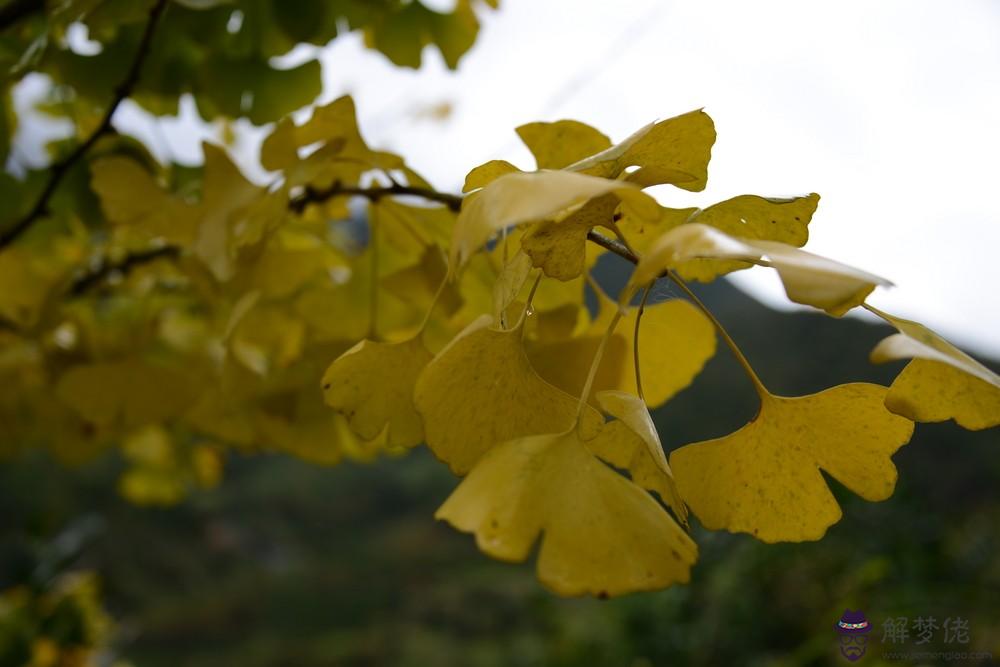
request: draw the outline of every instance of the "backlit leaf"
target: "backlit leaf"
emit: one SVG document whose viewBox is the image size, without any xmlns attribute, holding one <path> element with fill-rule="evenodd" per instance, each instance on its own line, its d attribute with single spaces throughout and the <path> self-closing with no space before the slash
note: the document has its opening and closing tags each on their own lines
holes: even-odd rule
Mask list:
<svg viewBox="0 0 1000 667">
<path fill-rule="evenodd" d="M 501 176 L 482 189 L 467 198 L 456 223 L 451 248 L 451 261 L 455 269 L 465 264 L 473 253 L 483 246 L 493 234 L 505 228 L 549 218 L 598 196 L 614 192 L 622 201 L 628 201 L 639 210 L 648 210 L 654 216 L 658 210 L 655 200 L 641 192 L 638 187 L 627 183 L 562 171 L 542 171 L 526 173 L 513 173 Z"/>
</svg>

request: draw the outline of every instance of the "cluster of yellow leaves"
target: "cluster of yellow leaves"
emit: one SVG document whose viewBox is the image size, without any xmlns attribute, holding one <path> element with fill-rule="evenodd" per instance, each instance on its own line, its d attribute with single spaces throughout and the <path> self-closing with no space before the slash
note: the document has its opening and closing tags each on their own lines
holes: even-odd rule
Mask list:
<svg viewBox="0 0 1000 667">
<path fill-rule="evenodd" d="M 17 396 L 0 393 L 0 415 L 21 415 L 2 424 L 21 441 L 57 438 L 95 452 L 115 442 L 130 465 L 119 486 L 135 502 L 168 503 L 219 481 L 225 448 L 285 451 L 321 464 L 399 453 L 423 443 L 463 481 L 436 515 L 475 537 L 482 551 L 502 560 L 524 561 L 538 542 L 538 578 L 558 594 L 616 595 L 688 581 L 698 550 L 689 533 L 689 510 L 705 528 L 745 532 L 767 542 L 819 539 L 841 514 L 821 470 L 867 500 L 883 500 L 892 494 L 897 474 L 890 457 L 911 438 L 913 422 L 951 418 L 972 429 L 1000 423 L 1000 378 L 919 325 L 878 312 L 863 302 L 886 279 L 802 250 L 819 196 L 773 199 L 746 194 L 703 208 L 665 208 L 644 189 L 663 184 L 694 192 L 704 189 L 715 132 L 710 116 L 700 110 L 648 125 L 620 143 L 575 120 L 527 124 L 517 131 L 537 161 L 533 172 L 496 160 L 470 170 L 461 207 L 436 193 L 398 156 L 368 147 L 357 126 L 353 101 L 345 97 L 319 109 L 305 122 L 279 121 L 262 146 L 261 162 L 276 178 L 269 187 L 248 182 L 221 149 L 208 145 L 201 179 L 191 184 L 131 154 L 111 152 L 91 164 L 92 180 L 108 225 L 100 250 L 108 257 L 165 244 L 176 248 L 177 260 L 151 263 L 116 278 L 118 285 L 71 299 L 52 299 L 50 287 L 0 300 L 0 314 L 17 325 L 50 327 L 40 339 L 13 333 L 0 372 L 30 390 Z M 756 265 L 776 270 L 791 300 L 839 316 L 862 304 L 900 330 L 872 353 L 875 360 L 916 357 L 891 387 L 847 383 L 807 397 L 777 397 L 766 390 L 734 344 L 697 300 L 635 298 L 659 279 L 706 281 Z M 715 353 L 718 332 L 753 378 L 762 405 L 756 418 L 734 434 L 665 452 L 650 413 L 690 385 Z M 616 299 L 607 295 L 589 273 L 608 248 L 636 262 L 630 280 Z M 0 280 L 52 286 L 60 278 L 34 279 L 41 266 L 17 255 L 0 255 Z M 354 222 L 356 194 L 371 187 L 364 226 Z M 55 424 L 47 435 L 25 427 L 41 417 Z M 423 191 L 429 203 L 386 196 Z"/>
</svg>

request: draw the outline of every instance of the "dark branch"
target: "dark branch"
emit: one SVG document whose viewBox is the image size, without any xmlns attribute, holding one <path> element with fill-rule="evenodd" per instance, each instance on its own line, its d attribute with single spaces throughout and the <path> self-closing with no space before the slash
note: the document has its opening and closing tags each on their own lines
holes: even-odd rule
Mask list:
<svg viewBox="0 0 1000 667">
<path fill-rule="evenodd" d="M 158 0 L 151 10 L 133 62 L 125 78 L 114 91 L 114 97 L 98 126 L 86 140 L 80 144 L 68 155 L 51 166 L 48 180 L 40 196 L 31 210 L 10 228 L 0 233 L 0 250 L 11 244 L 25 232 L 39 218 L 47 213 L 49 201 L 68 172 L 90 149 L 102 136 L 113 131 L 112 119 L 120 104 L 130 95 L 138 82 L 142 67 L 151 49 L 152 40 L 157 24 L 167 5 L 167 0 Z"/>
<path fill-rule="evenodd" d="M 168 245 L 129 254 L 117 262 L 103 261 L 97 266 L 74 280 L 69 290 L 70 295 L 74 297 L 81 296 L 113 275 L 127 275 L 133 269 L 162 258 L 175 259 L 180 255 L 180 247 Z"/>
<path fill-rule="evenodd" d="M 6 31 L 8 28 L 12 27 L 27 17 L 37 13 L 43 13 L 45 6 L 44 0 L 12 0 L 0 8 L 0 32 Z"/>
<path fill-rule="evenodd" d="M 587 238 L 590 241 L 621 257 L 634 264 L 638 263 L 639 258 L 620 241 L 606 237 L 592 229 L 588 231 Z"/>
<path fill-rule="evenodd" d="M 463 196 L 440 192 L 427 188 L 412 186 L 406 186 L 395 183 L 389 186 L 383 186 L 368 188 L 341 185 L 335 182 L 331 187 L 319 190 L 309 187 L 300 195 L 291 199 L 289 203 L 289 209 L 300 215 L 309 204 L 324 202 L 336 196 L 351 195 L 364 197 L 375 203 L 385 196 L 400 196 L 407 195 L 419 197 L 443 204 L 452 211 L 460 211 Z"/>
<path fill-rule="evenodd" d="M 455 211 L 460 210 L 463 199 L 461 195 L 445 193 L 425 188 L 406 186 L 396 184 L 385 187 L 365 188 L 336 185 L 324 190 L 307 189 L 305 193 L 289 201 L 289 209 L 300 214 L 308 204 L 322 202 L 339 195 L 351 195 L 364 197 L 373 202 L 387 196 L 410 195 L 441 203 Z M 132 269 L 161 258 L 175 259 L 181 255 L 181 248 L 174 246 L 163 246 L 157 248 L 131 253 L 118 262 L 105 262 L 75 280 L 70 287 L 69 293 L 75 297 L 83 295 L 113 275 L 127 275 Z M 586 239 L 633 263 L 638 262 L 638 257 L 621 242 L 604 236 L 591 229 Z"/>
</svg>

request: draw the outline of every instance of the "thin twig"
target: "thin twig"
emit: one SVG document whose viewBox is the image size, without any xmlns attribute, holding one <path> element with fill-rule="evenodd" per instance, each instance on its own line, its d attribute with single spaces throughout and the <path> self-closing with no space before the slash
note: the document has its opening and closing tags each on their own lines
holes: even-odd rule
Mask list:
<svg viewBox="0 0 1000 667">
<path fill-rule="evenodd" d="M 113 275 L 127 275 L 135 268 L 152 262 L 158 259 L 176 259 L 180 254 L 180 247 L 168 245 L 141 251 L 138 251 L 127 255 L 117 262 L 103 261 L 92 270 L 80 276 L 74 280 L 69 290 L 69 294 L 74 297 L 81 296 Z"/>
<path fill-rule="evenodd" d="M 47 213 L 50 200 L 68 172 L 94 145 L 103 136 L 113 131 L 112 120 L 115 113 L 122 102 L 129 97 L 138 82 L 142 67 L 151 50 L 151 45 L 157 24 L 167 5 L 167 0 L 158 0 L 151 10 L 133 62 L 124 79 L 114 91 L 114 98 L 97 127 L 85 141 L 77 146 L 71 153 L 54 164 L 50 167 L 48 180 L 35 204 L 28 213 L 10 228 L 0 233 L 0 250 L 8 246 L 28 230 L 35 221 Z"/>
<path fill-rule="evenodd" d="M 460 211 L 463 200 L 463 196 L 440 192 L 427 188 L 412 186 L 406 186 L 395 183 L 389 186 L 383 186 L 367 188 L 343 185 L 338 182 L 328 188 L 322 189 L 306 188 L 305 192 L 291 199 L 289 203 L 289 209 L 296 213 L 301 214 L 309 204 L 322 203 L 336 196 L 349 195 L 364 197 L 375 203 L 386 196 L 402 196 L 407 195 L 419 197 L 443 204 L 452 211 Z"/>
</svg>

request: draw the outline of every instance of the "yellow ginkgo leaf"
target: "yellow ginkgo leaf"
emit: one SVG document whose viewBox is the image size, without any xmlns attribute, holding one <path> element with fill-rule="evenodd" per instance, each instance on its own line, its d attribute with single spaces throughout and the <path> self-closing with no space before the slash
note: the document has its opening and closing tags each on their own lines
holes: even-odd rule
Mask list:
<svg viewBox="0 0 1000 667">
<path fill-rule="evenodd" d="M 614 194 L 607 194 L 590 200 L 564 217 L 537 223 L 524 235 L 521 244 L 523 251 L 529 255 L 534 266 L 541 268 L 547 276 L 565 281 L 570 280 L 582 274 L 587 265 L 588 253 L 587 235 L 590 230 L 597 226 L 609 226 L 614 224 L 614 214 L 621 200 Z M 597 253 L 589 255 L 596 259 Z"/>
<path fill-rule="evenodd" d="M 732 435 L 687 445 L 671 453 L 670 462 L 682 498 L 707 529 L 749 533 L 765 542 L 818 540 L 842 517 L 841 510 L 819 470 L 824 470 L 856 494 L 869 501 L 886 500 L 893 492 L 897 474 L 890 457 L 911 438 L 913 423 L 888 411 L 883 404 L 887 388 L 873 384 L 851 383 L 806 396 L 790 398 L 762 394 L 761 410 L 755 419 Z"/>
<path fill-rule="evenodd" d="M 886 408 L 895 413 L 918 422 L 936 422 L 951 419 L 968 430 L 979 430 L 1000 425 L 1000 388 L 945 363 L 918 358 L 911 361 L 895 379 L 886 398 Z"/>
<path fill-rule="evenodd" d="M 640 323 L 640 364 L 644 396 L 651 409 L 660 406 L 691 383 L 715 352 L 716 340 L 713 325 L 699 310 L 686 301 L 674 299 L 646 307 Z M 579 394 L 583 389 L 589 365 L 604 333 L 612 312 L 618 305 L 599 292 L 600 314 L 585 334 L 568 340 L 531 344 L 528 349 L 532 364 L 544 379 L 571 394 Z M 634 331 L 639 310 L 630 308 L 622 318 L 609 341 L 593 384 L 593 392 L 615 389 L 637 394 L 635 379 Z"/>
<path fill-rule="evenodd" d="M 413 402 L 413 393 L 417 378 L 433 357 L 419 336 L 399 343 L 386 343 L 363 340 L 343 354 L 330 365 L 323 377 L 322 384 L 326 403 L 345 416 L 353 431 L 362 438 L 372 440 L 386 429 L 387 445 L 397 447 L 411 447 L 423 442 L 422 422 Z"/>
<path fill-rule="evenodd" d="M 699 223 L 687 223 L 669 231 L 658 238 L 640 259 L 630 281 L 632 288 L 647 284 L 667 269 L 678 269 L 694 259 L 730 259 L 750 262 L 776 269 L 788 295 L 792 301 L 822 309 L 834 316 L 840 316 L 861 303 L 877 285 L 891 286 L 891 282 L 878 276 L 802 250 L 782 243 L 733 237 L 715 228 Z"/>
<path fill-rule="evenodd" d="M 380 237 L 402 252 L 411 255 L 419 253 L 429 246 L 437 246 L 442 249 L 446 249 L 451 236 L 456 214 L 445 207 L 412 206 L 400 203 L 390 198 L 385 198 L 369 206 L 369 222 L 372 227 L 377 229 Z"/>
<path fill-rule="evenodd" d="M 537 568 L 539 581 L 558 594 L 606 597 L 644 590 L 655 590 L 690 580 L 690 568 L 697 558 L 697 546 L 650 495 L 597 460 L 574 430 L 566 433 L 529 436 L 508 441 L 489 450 L 435 514 L 458 529 L 475 534 L 478 547 L 492 557 L 517 563 L 528 558 L 534 544 L 541 539 Z"/>
<path fill-rule="evenodd" d="M 753 195 L 741 195 L 716 204 L 694 214 L 685 222 L 695 222 L 713 227 L 733 236 L 744 238 L 779 242 L 796 247 L 804 246 L 808 239 L 808 225 L 819 203 L 819 195 L 814 193 L 807 196 L 785 199 L 766 198 Z M 693 260 L 678 267 L 677 271 L 683 279 L 708 282 L 725 273 L 744 268 L 749 268 L 750 264 L 740 261 Z"/>
<path fill-rule="evenodd" d="M 16 247 L 5 249 L 0 254 L 0 320 L 6 320 L 23 327 L 30 327 L 36 322 L 50 290 L 55 284 L 54 276 L 48 271 L 44 270 L 46 264 L 58 271 L 58 266 L 54 267 L 49 257 L 41 254 L 37 257 Z"/>
<path fill-rule="evenodd" d="M 380 285 L 401 300 L 425 312 L 432 306 L 436 295 L 438 300 L 436 306 L 442 313 L 450 316 L 461 307 L 462 301 L 456 285 L 451 282 L 441 286 L 447 275 L 446 257 L 439 247 L 429 246 L 421 253 L 419 262 L 389 274 L 380 280 Z"/>
<path fill-rule="evenodd" d="M 893 316 L 866 305 L 867 309 L 881 317 L 900 331 L 881 341 L 871 353 L 872 362 L 878 363 L 907 358 L 913 358 L 891 385 L 885 405 L 893 412 L 919 422 L 934 422 L 952 419 L 965 428 L 973 430 L 988 428 L 1000 424 L 1000 377 L 995 373 L 926 327 L 916 322 Z"/>
<path fill-rule="evenodd" d="M 492 328 L 492 318 L 487 315 L 475 320 L 429 363 L 417 381 L 414 398 L 417 409 L 423 418 L 426 442 L 433 452 L 457 474 L 465 475 L 485 452 L 500 442 L 529 435 L 565 430 L 573 424 L 577 410 L 577 400 L 545 382 L 533 370 L 524 351 L 522 340 L 523 320 L 510 330 Z M 598 412 L 589 407 L 584 411 L 582 428 L 586 437 L 595 435 L 603 420 Z"/>
<path fill-rule="evenodd" d="M 619 144 L 570 165 L 566 169 L 608 178 L 619 178 L 631 166 L 639 169 L 627 173 L 626 180 L 645 186 L 660 184 L 671 184 L 688 191 L 702 191 L 707 184 L 707 169 L 716 135 L 713 121 L 704 111 L 698 110 L 644 127 Z"/>
<path fill-rule="evenodd" d="M 658 206 L 653 198 L 641 191 L 637 185 L 565 171 L 540 171 L 508 174 L 499 177 L 476 193 L 466 198 L 455 226 L 451 247 L 451 264 L 456 269 L 464 265 L 471 255 L 485 244 L 493 234 L 505 228 L 553 217 L 592 198 L 611 193 L 630 203 L 635 210 L 654 216 L 658 213 Z"/>
<path fill-rule="evenodd" d="M 512 173 L 517 173 L 522 171 L 512 164 L 504 160 L 492 160 L 474 168 L 467 174 L 462 191 L 467 193 L 484 187 L 501 176 Z"/>
<path fill-rule="evenodd" d="M 620 468 L 628 469 L 633 481 L 648 490 L 657 492 L 666 504 L 673 510 L 675 516 L 686 528 L 687 524 L 687 508 L 680 496 L 657 432 L 645 402 L 637 396 L 622 391 L 603 391 L 596 394 L 597 401 L 605 414 L 615 417 L 617 421 L 608 423 L 598 436 L 587 443 L 588 448 L 604 460 Z M 627 428 L 637 437 L 631 440 L 631 446 L 626 446 L 630 439 L 614 432 L 621 428 Z"/>
<path fill-rule="evenodd" d="M 539 122 L 529 123 L 516 128 L 518 135 L 536 159 L 537 169 L 560 169 L 589 156 L 596 154 L 611 147 L 610 139 L 594 128 L 578 121 L 568 120 L 561 120 L 554 122 Z"/>
<path fill-rule="evenodd" d="M 120 156 L 112 156 L 96 160 L 90 167 L 93 191 L 99 196 L 106 219 L 114 225 L 140 228 L 151 237 L 164 239 L 169 242 L 185 245 L 193 241 L 197 228 L 197 218 L 192 215 L 190 205 L 164 191 L 149 171 L 135 160 Z"/>
<path fill-rule="evenodd" d="M 56 385 L 56 395 L 85 420 L 101 427 L 119 425 L 127 427 L 138 427 L 165 420 L 177 415 L 187 408 L 197 396 L 194 380 L 181 371 L 136 359 L 76 365 L 61 376 Z"/>
</svg>

